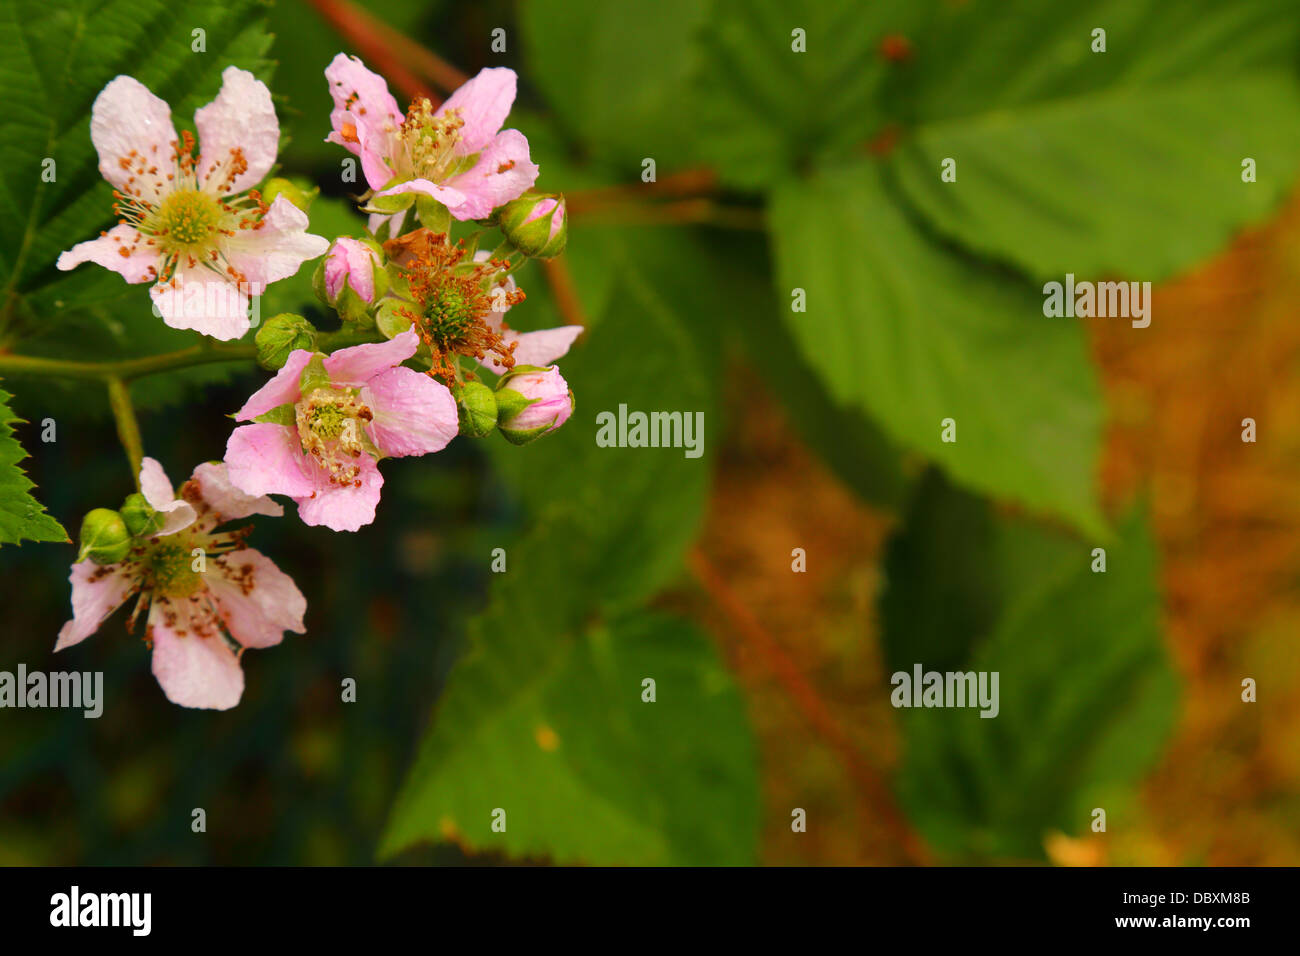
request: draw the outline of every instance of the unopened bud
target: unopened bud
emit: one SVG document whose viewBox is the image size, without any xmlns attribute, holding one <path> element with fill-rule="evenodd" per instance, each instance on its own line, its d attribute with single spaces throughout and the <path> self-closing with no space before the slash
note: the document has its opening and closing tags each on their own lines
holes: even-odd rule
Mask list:
<svg viewBox="0 0 1300 956">
<path fill-rule="evenodd" d="M 319 187 L 312 187 L 308 189 L 303 189 L 288 179 L 277 177 L 267 181 L 262 190 L 262 196 L 265 202 L 269 205 L 273 203 L 277 197 L 282 196 L 305 213 L 319 193 Z"/>
<path fill-rule="evenodd" d="M 561 426 L 571 416 L 574 407 L 573 396 L 557 367 L 539 368 L 531 366 L 518 366 L 503 377 L 496 393 L 498 409 L 498 424 L 503 435 L 512 443 L 525 444 Z"/>
<path fill-rule="evenodd" d="M 130 550 L 131 535 L 121 513 L 110 509 L 98 508 L 87 513 L 82 523 L 80 535 L 80 549 L 77 560 L 81 561 L 87 558 L 100 565 L 114 564 L 123 560 Z"/>
<path fill-rule="evenodd" d="M 296 314 L 284 313 L 268 319 L 258 330 L 255 336 L 258 364 L 268 370 L 275 371 L 282 368 L 293 351 L 301 349 L 314 351 L 316 347 L 316 330 L 308 320 Z"/>
<path fill-rule="evenodd" d="M 498 413 L 496 398 L 491 388 L 481 382 L 471 381 L 466 383 L 457 390 L 456 395 L 461 435 L 478 438 L 485 437 L 496 429 Z"/>
<path fill-rule="evenodd" d="M 127 529 L 132 536 L 139 536 L 151 534 L 161 528 L 163 524 L 163 518 L 148 502 L 143 495 L 137 492 L 130 495 L 126 498 L 120 512 Z"/>
<path fill-rule="evenodd" d="M 529 257 L 546 259 L 559 255 L 565 248 L 567 241 L 567 212 L 564 197 L 559 194 L 541 194 L 529 193 L 504 205 L 497 213 L 497 222 L 504 235 L 515 247 Z"/>
</svg>

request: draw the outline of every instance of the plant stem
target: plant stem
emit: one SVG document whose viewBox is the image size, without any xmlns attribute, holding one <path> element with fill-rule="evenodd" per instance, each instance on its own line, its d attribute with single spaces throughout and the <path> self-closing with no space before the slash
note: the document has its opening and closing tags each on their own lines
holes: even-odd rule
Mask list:
<svg viewBox="0 0 1300 956">
<path fill-rule="evenodd" d="M 99 362 L 56 359 L 0 353 L 0 375 L 23 375 L 45 377 L 58 377 L 109 382 L 116 379 L 124 383 L 145 375 L 196 365 L 218 362 L 252 360 L 257 356 L 254 345 L 205 344 L 172 352 L 117 361 Z"/>
<path fill-rule="evenodd" d="M 140 490 L 139 476 L 143 454 L 140 431 L 127 384 L 121 377 L 110 376 L 106 381 L 110 404 L 114 417 L 120 442 L 126 452 L 137 491 Z"/>
</svg>

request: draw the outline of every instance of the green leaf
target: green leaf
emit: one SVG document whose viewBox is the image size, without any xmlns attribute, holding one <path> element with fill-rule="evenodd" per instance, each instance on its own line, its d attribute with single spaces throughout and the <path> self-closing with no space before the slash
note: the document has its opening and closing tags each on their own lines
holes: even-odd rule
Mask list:
<svg viewBox="0 0 1300 956">
<path fill-rule="evenodd" d="M 965 563 L 966 592 L 988 587 L 998 595 L 998 614 L 961 662 L 952 657 L 924 658 L 928 640 L 923 632 L 909 661 L 904 650 L 912 638 L 906 614 L 890 613 L 888 642 L 899 650 L 890 666 L 911 673 L 914 668 L 998 673 L 998 716 L 983 719 L 978 708 L 902 709 L 905 757 L 897 786 L 906 811 L 931 845 L 953 859 L 971 861 L 1043 859 L 1043 838 L 1053 830 L 1072 835 L 1087 832 L 1093 807 L 1106 807 L 1112 827 L 1123 820 L 1132 798 L 1131 787 L 1158 754 L 1175 720 L 1178 683 L 1160 637 L 1155 549 L 1141 513 L 1124 523 L 1120 540 L 1108 549 L 1106 573 L 1091 571 L 1091 546 L 1022 524 L 999 524 L 991 536 L 979 530 L 970 544 L 975 554 L 986 554 L 991 568 L 975 568 L 975 558 Z M 943 548 L 922 546 L 933 557 L 968 543 L 948 537 Z M 951 564 L 936 563 L 927 570 L 933 576 L 954 572 Z M 1033 552 L 1036 569 L 1026 577 L 1022 557 Z M 927 536 L 924 527 L 904 530 L 904 537 Z M 910 573 L 923 573 L 914 562 Z"/>
<path fill-rule="evenodd" d="M 17 544 L 24 540 L 51 542 L 70 542 L 68 535 L 56 520 L 46 513 L 43 506 L 32 497 L 30 492 L 35 486 L 18 465 L 28 456 L 14 436 L 14 424 L 20 421 L 10 409 L 11 394 L 0 389 L 0 543 Z"/>
<path fill-rule="evenodd" d="M 596 155 L 615 160 L 639 177 L 643 157 L 655 158 L 658 169 L 680 168 L 693 162 L 694 137 L 681 135 L 693 104 L 686 84 L 699 56 L 692 39 L 707 14 L 707 0 L 662 0 L 654 4 L 613 4 L 596 0 L 531 0 L 519 8 L 526 57 L 531 68 L 525 75 L 539 85 L 561 122 Z"/>
<path fill-rule="evenodd" d="M 898 443 L 921 451 L 966 485 L 1062 515 L 1083 528 L 1097 531 L 1103 523 L 1094 500 L 1094 472 L 1099 440 L 1099 397 L 1078 323 L 1044 317 L 1035 292 L 934 243 L 897 207 L 874 165 L 863 161 L 780 186 L 772 196 L 771 209 L 782 312 L 807 362 L 819 374 L 833 401 L 868 413 Z M 941 422 L 951 417 L 956 423 L 956 442 L 942 442 Z M 793 289 L 806 290 L 807 311 L 793 312 Z"/>
<path fill-rule="evenodd" d="M 859 0 L 829 0 L 793 5 L 783 0 L 719 0 L 701 39 L 702 57 L 694 92 L 701 114 L 695 134 L 701 138 L 701 150 L 726 182 L 747 188 L 771 184 L 798 170 L 865 144 L 882 128 L 885 117 L 877 103 L 887 64 L 875 51 L 883 36 L 907 29 L 930 3 L 863 3 Z M 795 29 L 802 30 L 806 52 L 795 51 Z"/>
<path fill-rule="evenodd" d="M 680 569 L 680 556 L 697 532 L 707 495 L 711 444 L 720 439 L 710 385 L 699 363 L 691 340 L 657 292 L 632 273 L 624 273 L 615 287 L 607 313 L 558 365 L 575 396 L 575 413 L 563 427 L 522 448 L 494 439 L 488 444 L 499 472 L 536 516 L 566 513 L 584 532 L 564 546 L 573 552 L 586 581 L 585 589 L 609 607 L 633 605 L 661 587 Z M 618 417 L 620 404 L 630 412 L 675 411 L 703 417 L 702 456 L 687 458 L 685 448 L 600 447 L 597 443 L 603 412 Z"/>
<path fill-rule="evenodd" d="M 576 413 L 561 429 L 521 448 L 490 439 L 497 468 L 528 509 L 531 532 L 506 548 L 507 569 L 497 577 L 489 608 L 471 628 L 468 653 L 452 672 L 430 731 L 392 814 L 380 853 L 388 856 L 420 840 L 457 839 L 464 847 L 565 862 L 658 864 L 747 863 L 754 859 L 759 812 L 754 750 L 738 693 L 708 640 L 686 622 L 637 609 L 679 572 L 682 553 L 697 532 L 708 486 L 709 455 L 688 459 L 680 448 L 600 447 L 596 441 L 601 411 L 700 411 L 706 423 L 704 449 L 715 439 L 711 392 L 693 345 L 659 290 L 631 271 L 619 274 L 606 313 L 559 364 L 576 397 Z M 490 827 L 493 809 L 505 809 L 508 828 L 499 834 Z M 655 679 L 657 702 L 642 702 L 642 680 Z"/>
<path fill-rule="evenodd" d="M 1300 90 L 1294 66 L 1298 24 L 1291 4 L 1269 0 L 1223 3 L 1201 0 L 1172 5 L 1154 0 L 1114 0 L 1073 6 L 1025 0 L 942 7 L 917 42 L 916 87 L 898 95 L 908 132 L 889 163 L 908 199 L 939 230 L 973 250 L 1014 263 L 1038 278 L 1130 276 L 1154 282 L 1218 250 L 1242 225 L 1266 218 L 1292 187 L 1300 157 Z M 1091 52 L 1092 29 L 1105 27 L 1107 52 Z M 1256 161 L 1258 182 L 1242 182 L 1242 161 L 1248 157 Z M 956 182 L 940 181 L 941 162 L 956 160 Z"/>
<path fill-rule="evenodd" d="M 84 266 L 68 276 L 55 270 L 57 254 L 107 228 L 113 222 L 111 188 L 101 179 L 89 133 L 90 110 L 96 94 L 117 74 L 130 73 L 171 104 L 173 119 L 183 129 L 196 108 L 211 100 L 220 88 L 220 73 L 232 64 L 267 78 L 271 64 L 263 58 L 271 40 L 263 25 L 264 6 L 254 0 L 201 0 L 180 5 L 164 0 L 0 0 L 0 44 L 7 52 L 0 70 L 0 97 L 9 105 L 0 117 L 0 165 L 8 171 L 0 192 L 0 273 L 5 274 L 5 316 L 14 315 L 17 297 L 41 290 L 42 295 L 25 309 L 43 323 L 65 308 L 119 294 L 124 280 L 95 266 Z M 194 29 L 205 30 L 206 53 L 192 51 Z M 46 159 L 55 161 L 53 183 L 42 175 Z"/>
<path fill-rule="evenodd" d="M 917 485 L 900 530 L 889 540 L 884 562 L 885 587 L 879 601 L 883 653 L 889 673 L 908 669 L 919 660 L 929 669 L 945 671 L 957 668 L 968 660 L 977 641 L 987 635 L 995 619 L 1003 596 L 995 554 L 995 517 L 987 500 L 953 487 L 937 469 L 930 469 Z"/>
<path fill-rule="evenodd" d="M 680 619 L 642 613 L 611 624 L 557 635 L 523 604 L 485 619 L 471 655 L 453 673 L 434 726 L 395 805 L 380 853 L 386 856 L 420 840 L 453 838 L 475 852 L 496 849 L 515 857 L 548 857 L 559 863 L 618 864 L 752 864 L 758 824 L 756 761 L 740 698 L 708 639 Z M 497 807 L 506 811 L 506 832 L 493 832 L 491 815 Z M 655 680 L 656 702 L 642 702 L 643 679 Z M 528 552 L 543 566 L 555 556 Z M 507 574 L 534 575 L 538 570 L 525 566 Z"/>
</svg>

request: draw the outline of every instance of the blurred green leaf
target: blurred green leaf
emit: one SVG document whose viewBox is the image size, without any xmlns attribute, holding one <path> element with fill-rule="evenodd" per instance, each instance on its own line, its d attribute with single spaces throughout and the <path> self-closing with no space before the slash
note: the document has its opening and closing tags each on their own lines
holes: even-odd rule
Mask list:
<svg viewBox="0 0 1300 956">
<path fill-rule="evenodd" d="M 695 535 L 707 490 L 709 458 L 685 458 L 682 449 L 598 447 L 596 413 L 626 404 L 633 410 L 704 411 L 706 448 L 712 439 L 709 392 L 691 342 L 655 291 L 624 275 L 614 289 L 608 313 L 560 364 L 577 397 L 577 412 L 562 429 L 520 449 L 491 438 L 497 468 L 530 509 L 532 532 L 506 547 L 507 570 L 497 577 L 490 608 L 471 629 L 469 652 L 453 671 L 433 724 L 392 815 L 380 853 L 389 855 L 419 840 L 455 839 L 470 850 L 500 849 L 514 856 L 546 856 L 562 862 L 665 864 L 750 862 L 754 855 L 758 810 L 753 749 L 738 693 L 709 642 L 686 622 L 634 610 L 678 572 L 682 552 Z M 506 833 L 493 833 L 490 814 L 498 806 L 508 813 Z M 643 677 L 657 681 L 657 703 L 641 702 Z"/>
<path fill-rule="evenodd" d="M 528 595 L 515 590 L 519 604 L 483 619 L 472 655 L 458 666 L 412 774 L 397 800 L 381 850 L 386 856 L 418 840 L 454 838 L 471 851 L 498 849 L 515 857 L 547 857 L 559 863 L 620 864 L 752 864 L 758 825 L 758 792 L 754 753 L 740 698 L 710 642 L 689 623 L 648 613 L 559 635 L 529 607 Z M 551 551 L 562 543 L 553 538 L 544 553 L 530 552 L 542 567 L 561 558 Z M 506 832 L 492 832 L 492 815 L 497 807 L 507 812 Z M 654 679 L 656 702 L 642 701 L 642 680 Z"/>
<path fill-rule="evenodd" d="M 650 286 L 629 273 L 619 277 L 606 316 L 558 363 L 575 396 L 575 414 L 562 428 L 525 447 L 511 446 L 495 435 L 487 440 L 496 468 L 536 518 L 565 515 L 579 532 L 562 545 L 584 581 L 585 599 L 607 607 L 634 605 L 664 585 L 679 570 L 681 554 L 697 533 L 707 495 L 712 444 L 721 440 L 709 386 L 690 340 L 673 313 Z M 686 458 L 684 449 L 600 447 L 596 443 L 599 413 L 618 415 L 621 404 L 630 411 L 703 413 L 702 457 Z"/>
<path fill-rule="evenodd" d="M 659 170 L 679 168 L 692 163 L 696 136 L 687 134 L 693 101 L 687 83 L 700 55 L 692 40 L 708 9 L 707 0 L 662 0 L 653 4 L 625 3 L 612 4 L 598 0 L 530 0 L 519 7 L 525 52 L 530 67 L 526 77 L 541 88 L 560 121 L 592 154 L 623 165 L 628 180 L 641 176 L 641 159 L 654 158 Z"/>
<path fill-rule="evenodd" d="M 718 0 L 701 37 L 701 65 L 692 95 L 698 98 L 700 115 L 696 131 L 704 157 L 727 183 L 750 188 L 772 184 L 790 173 L 862 144 L 878 132 L 885 118 L 877 102 L 887 63 L 875 51 L 883 36 L 906 29 L 931 7 L 929 0 L 901 3 L 863 3 L 859 0 L 822 0 L 792 4 L 783 0 Z M 795 29 L 803 31 L 804 52 L 795 51 Z"/>
<path fill-rule="evenodd" d="M 0 389 L 0 543 L 15 544 L 25 540 L 55 542 L 65 542 L 69 540 L 66 532 L 29 493 L 34 485 L 18 464 L 28 456 L 14 436 L 14 424 L 19 421 L 10 409 L 11 394 Z"/>
<path fill-rule="evenodd" d="M 863 161 L 782 185 L 773 193 L 771 209 L 782 312 L 808 364 L 818 372 L 833 400 L 869 414 L 898 443 L 922 451 L 965 485 L 1063 515 L 1083 528 L 1096 531 L 1103 525 L 1094 500 L 1093 480 L 1099 437 L 1100 401 L 1078 324 L 1044 318 L 1033 291 L 977 266 L 929 239 L 893 202 L 875 166 Z M 941 422 L 948 417 L 956 421 L 956 442 L 941 441 Z M 806 290 L 806 312 L 792 312 L 794 289 Z"/>
<path fill-rule="evenodd" d="M 884 560 L 885 587 L 880 597 L 881 639 L 886 668 L 890 673 L 908 669 L 919 660 L 929 669 L 947 671 L 966 663 L 978 641 L 986 636 L 994 621 L 1003 595 L 995 555 L 995 518 L 987 500 L 953 487 L 937 469 L 930 469 L 916 486 L 903 523 L 889 541 Z"/>
<path fill-rule="evenodd" d="M 951 858 L 973 861 L 1043 859 L 1043 837 L 1053 829 L 1072 835 L 1087 831 L 1093 807 L 1110 808 L 1112 826 L 1130 788 L 1159 753 L 1176 717 L 1177 681 L 1160 637 L 1155 548 L 1140 512 L 1125 522 L 1118 542 L 1108 549 L 1106 573 L 1092 572 L 1090 545 L 1018 523 L 999 523 L 989 547 L 977 539 L 974 551 L 987 553 L 993 572 L 966 561 L 966 602 L 981 587 L 1000 591 L 996 621 L 960 664 L 950 655 L 927 660 L 926 633 L 922 631 L 915 654 L 907 661 L 911 632 L 907 609 L 897 604 L 887 617 L 892 666 L 910 673 L 913 667 L 999 673 L 999 714 L 982 719 L 977 708 L 902 709 L 905 756 L 898 787 L 907 813 L 932 845 Z M 913 561 L 912 575 L 954 573 L 951 563 L 938 560 L 929 569 Z M 1036 570 L 1026 578 L 1017 559 L 1032 538 Z M 944 506 L 946 514 L 968 506 L 949 500 Z M 932 558 L 942 558 L 943 546 L 924 548 Z M 908 528 L 904 537 L 926 536 L 924 528 Z M 917 611 L 925 629 L 927 614 Z"/>
<path fill-rule="evenodd" d="M 907 134 L 889 163 L 909 201 L 938 229 L 975 251 L 1015 263 L 1041 279 L 1073 272 L 1085 277 L 1120 275 L 1157 281 L 1216 251 L 1244 224 L 1260 221 L 1290 191 L 1300 156 L 1300 87 L 1296 79 L 1297 23 L 1290 0 L 1197 0 L 1173 5 L 1155 0 L 1112 0 L 1073 6 L 1030 0 L 972 2 L 940 8 L 918 40 L 912 88 L 901 97 Z M 1242 182 L 1242 161 L 1249 156 L 1257 162 L 1258 182 Z M 1093 28 L 1106 29 L 1106 53 L 1091 52 Z M 956 159 L 956 182 L 940 181 L 943 159 Z"/>
</svg>

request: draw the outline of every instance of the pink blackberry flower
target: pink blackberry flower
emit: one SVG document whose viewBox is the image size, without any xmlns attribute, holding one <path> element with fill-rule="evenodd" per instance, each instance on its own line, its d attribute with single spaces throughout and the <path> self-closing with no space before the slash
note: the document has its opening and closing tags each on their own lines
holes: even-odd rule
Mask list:
<svg viewBox="0 0 1300 956">
<path fill-rule="evenodd" d="M 292 580 L 267 557 L 242 543 L 252 526 L 219 532 L 217 526 L 256 514 L 279 516 L 283 508 L 268 498 L 245 495 L 231 485 L 224 463 L 205 463 L 197 467 L 177 496 L 158 462 L 145 457 L 140 474 L 142 494 L 157 513 L 158 531 L 136 538 L 124 560 L 103 566 L 88 558 L 73 564 L 71 573 L 73 618 L 59 631 L 55 651 L 76 645 L 97 631 L 105 620 L 135 594 L 140 596 L 127 624 L 131 628 L 147 609 L 145 640 L 152 648 L 152 670 L 168 699 L 178 706 L 227 710 L 239 703 L 245 683 L 240 661 L 245 648 L 268 648 L 281 642 L 285 630 L 302 633 L 306 601 Z"/>
<path fill-rule="evenodd" d="M 518 131 L 501 129 L 516 96 L 516 74 L 508 68 L 486 68 L 459 88 L 437 111 L 426 98 L 413 102 L 403 116 L 383 79 L 366 68 L 359 59 L 339 53 L 324 72 L 335 104 L 330 117 L 333 130 L 327 138 L 359 157 L 367 184 L 379 197 L 418 192 L 441 202 L 457 220 L 485 219 L 496 208 L 523 194 L 536 180 L 539 168 L 530 161 L 528 140 Z"/>
<path fill-rule="evenodd" d="M 225 459 L 232 483 L 248 495 L 285 494 L 298 503 L 300 516 L 307 525 L 324 525 L 336 531 L 354 531 L 373 521 L 384 481 L 376 465 L 380 458 L 421 455 L 439 451 L 458 433 L 458 412 L 449 388 L 427 375 L 400 365 L 418 350 L 419 338 L 411 329 L 386 342 L 358 345 L 324 356 L 301 349 L 291 353 L 284 367 L 235 414 L 237 420 L 253 423 L 235 428 L 228 441 Z"/>
<path fill-rule="evenodd" d="M 175 133 L 168 104 L 130 76 L 117 76 L 98 95 L 92 109 L 91 137 L 99 156 L 99 171 L 113 185 L 118 226 L 59 255 L 57 268 L 67 271 L 88 260 L 118 273 L 129 283 L 154 282 L 151 293 L 157 312 L 170 327 L 194 330 L 223 340 L 238 339 L 250 329 L 250 296 L 260 295 L 270 283 L 294 275 L 303 261 L 323 255 L 329 244 L 324 238 L 306 233 L 308 217 L 283 195 L 268 205 L 253 187 L 265 177 L 276 160 L 280 129 L 267 88 L 250 73 L 231 66 L 224 71 L 222 88 L 214 101 L 196 111 L 195 120 L 202 152 L 195 159 L 193 135 Z"/>
</svg>

